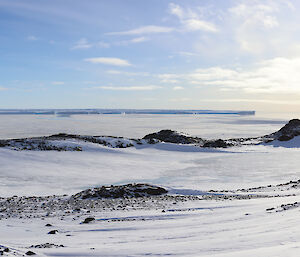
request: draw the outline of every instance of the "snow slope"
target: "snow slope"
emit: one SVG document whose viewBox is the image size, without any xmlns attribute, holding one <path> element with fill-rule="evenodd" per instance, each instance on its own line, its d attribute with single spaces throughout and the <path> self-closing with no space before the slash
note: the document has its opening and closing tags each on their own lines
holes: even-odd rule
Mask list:
<svg viewBox="0 0 300 257">
<path fill-rule="evenodd" d="M 297 136 L 287 141 L 283 141 L 275 140 L 269 143 L 264 144 L 267 145 L 268 145 L 276 147 L 293 148 L 300 148 L 300 136 Z"/>
</svg>

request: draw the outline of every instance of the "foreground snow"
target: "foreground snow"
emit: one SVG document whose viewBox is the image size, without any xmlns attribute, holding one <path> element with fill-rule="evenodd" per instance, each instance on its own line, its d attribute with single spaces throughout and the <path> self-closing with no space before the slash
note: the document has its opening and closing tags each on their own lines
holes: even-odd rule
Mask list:
<svg viewBox="0 0 300 257">
<path fill-rule="evenodd" d="M 0 220 L 1 231 L 0 232 L 1 244 L 10 249 L 11 253 L 4 255 L 11 255 L 15 253 L 20 255 L 30 250 L 41 256 L 187 256 L 298 256 L 300 244 L 299 239 L 300 229 L 298 222 L 299 208 L 278 212 L 270 212 L 265 209 L 298 200 L 298 196 L 284 198 L 263 198 L 248 200 L 220 201 L 209 200 L 167 203 L 162 207 L 149 209 L 145 208 L 126 210 L 107 210 L 85 214 L 76 213 L 65 217 L 60 216 L 55 217 L 28 219 L 4 219 Z M 65 247 L 37 248 L 33 246 L 49 243 Z M 81 224 L 87 215 L 92 215 L 97 219 L 91 223 Z M 53 230 L 57 230 L 57 234 L 47 234 Z M 52 227 L 44 226 L 51 223 Z"/>
</svg>

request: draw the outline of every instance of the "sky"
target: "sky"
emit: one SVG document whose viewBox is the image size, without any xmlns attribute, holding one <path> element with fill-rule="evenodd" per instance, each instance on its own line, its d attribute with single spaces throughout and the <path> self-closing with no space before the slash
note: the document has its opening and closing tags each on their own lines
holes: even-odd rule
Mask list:
<svg viewBox="0 0 300 257">
<path fill-rule="evenodd" d="M 182 0 L 178 1 L 156 0 L 143 1 L 139 0 L 85 0 L 0 0 L 0 108 L 143 108 L 202 109 L 227 109 L 281 111 L 300 111 L 300 0 L 234 0 Z"/>
</svg>

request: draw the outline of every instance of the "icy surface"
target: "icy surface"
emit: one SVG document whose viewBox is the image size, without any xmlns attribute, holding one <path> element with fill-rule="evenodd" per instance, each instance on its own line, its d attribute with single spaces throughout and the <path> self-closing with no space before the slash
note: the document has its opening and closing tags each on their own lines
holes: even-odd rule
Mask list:
<svg viewBox="0 0 300 257">
<path fill-rule="evenodd" d="M 93 114 L 89 115 L 73 115 L 69 117 L 58 117 L 51 115 L 1 115 L 0 139 L 13 138 L 19 138 L 41 136 L 46 136 L 59 133 L 77 134 L 84 135 L 101 135 L 120 136 L 130 138 L 141 138 L 147 134 L 164 129 L 169 129 L 189 134 L 195 136 L 207 138 L 225 138 L 259 136 L 272 133 L 280 128 L 290 119 L 299 116 L 292 116 L 285 114 L 280 118 L 274 118 L 269 115 L 248 116 L 230 115 L 167 115 L 159 115 L 143 114 L 137 115 L 133 114 L 129 115 L 98 115 Z"/>
</svg>

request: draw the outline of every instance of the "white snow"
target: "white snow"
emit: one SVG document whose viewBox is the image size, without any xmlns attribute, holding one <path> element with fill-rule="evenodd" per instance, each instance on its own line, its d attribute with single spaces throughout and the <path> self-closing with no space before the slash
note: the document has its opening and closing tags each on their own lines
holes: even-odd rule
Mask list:
<svg viewBox="0 0 300 257">
<path fill-rule="evenodd" d="M 166 203 L 165 207 L 133 208 L 97 211 L 81 214 L 75 212 L 65 216 L 25 219 L 14 218 L 0 219 L 0 245 L 8 247 L 19 256 L 30 250 L 41 256 L 214 256 L 218 257 L 263 256 L 299 256 L 300 244 L 299 207 L 277 212 L 282 204 L 300 203 L 300 189 L 295 188 L 291 190 L 283 186 L 283 191 L 270 186 L 270 192 L 266 189 L 250 192 L 261 194 L 280 195 L 280 197 L 258 198 L 247 200 L 209 200 L 172 202 Z M 32 151 L 17 151 L 0 148 L 0 196 L 72 194 L 88 188 L 105 185 L 139 182 L 162 186 L 174 193 L 201 195 L 211 189 L 218 190 L 227 190 L 273 185 L 300 179 L 299 165 L 300 142 L 298 137 L 288 142 L 275 142 L 263 145 L 235 147 L 226 149 L 204 149 L 194 146 L 163 143 L 152 145 L 137 145 L 133 147 L 120 149 L 81 141 L 82 152 Z M 29 248 L 31 245 L 50 243 L 66 246 L 58 248 Z M 245 134 L 249 124 L 238 131 L 240 124 L 235 126 L 236 131 L 231 134 Z M 87 216 L 93 216 L 97 220 L 89 224 L 80 224 Z M 272 124 L 271 128 L 259 130 L 252 134 L 263 135 L 257 132 L 273 132 L 277 129 Z M 215 120 L 205 132 L 215 126 L 218 135 L 221 130 Z M 194 120 L 190 129 L 178 131 L 191 133 L 195 127 Z M 49 230 L 59 230 L 56 235 L 48 235 Z M 138 131 L 146 132 L 151 127 L 141 127 Z M 156 126 L 148 132 L 154 132 L 159 130 Z M 72 140 L 64 142 L 72 146 Z M 269 208 L 276 208 L 270 212 L 265 210 Z M 44 227 L 49 222 L 53 227 Z M 95 135 L 100 135 L 105 133 L 89 133 Z M 119 119 L 113 124 L 122 123 Z M 13 256 L 12 252 L 3 255 Z M 135 123 L 142 126 L 142 121 Z M 171 123 L 175 126 L 175 119 Z"/>
<path fill-rule="evenodd" d="M 292 139 L 288 141 L 283 141 L 275 140 L 269 143 L 264 144 L 266 145 L 270 145 L 276 147 L 293 148 L 300 148 L 300 136 L 297 136 Z"/>
<path fill-rule="evenodd" d="M 48 256 L 188 256 L 298 256 L 300 244 L 299 239 L 300 228 L 298 222 L 299 210 L 295 209 L 280 213 L 269 213 L 265 211 L 266 207 L 275 206 L 287 200 L 279 199 L 256 199 L 225 202 L 212 202 L 204 201 L 194 204 L 202 209 L 174 211 L 167 211 L 163 213 L 159 210 L 139 210 L 126 212 L 118 211 L 100 213 L 94 217 L 98 220 L 90 224 L 80 224 L 80 220 L 49 218 L 42 220 L 38 219 L 21 221 L 14 219 L 0 221 L 1 227 L 0 236 L 2 244 L 24 251 L 30 246 L 47 242 L 67 246 L 63 248 L 39 249 L 30 249 L 34 252 Z M 46 234 L 53 229 L 57 229 L 58 233 L 54 235 Z M 181 204 L 173 208 L 182 208 L 188 204 Z M 51 223 L 53 227 L 45 227 L 46 223 Z M 123 217 L 122 221 L 116 221 L 117 217 Z M 294 201 L 291 197 L 289 200 Z"/>
</svg>

